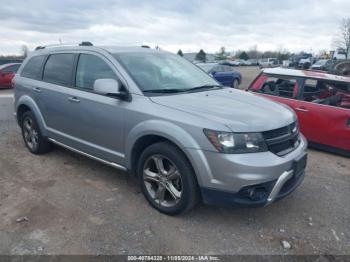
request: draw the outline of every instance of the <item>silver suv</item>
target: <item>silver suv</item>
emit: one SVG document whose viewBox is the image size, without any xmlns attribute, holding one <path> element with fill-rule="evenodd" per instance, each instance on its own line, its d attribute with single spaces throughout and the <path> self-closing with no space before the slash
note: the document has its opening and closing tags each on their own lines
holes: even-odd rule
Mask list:
<svg viewBox="0 0 350 262">
<path fill-rule="evenodd" d="M 191 210 L 200 199 L 205 203 L 230 206 L 265 206 L 291 193 L 303 181 L 306 162 L 306 141 L 299 131 L 297 119 L 294 113 L 282 105 L 246 92 L 222 86 L 198 67 L 177 55 L 144 47 L 96 47 L 86 44 L 78 46 L 40 47 L 25 60 L 14 79 L 16 117 L 21 128 L 26 147 L 34 154 L 42 154 L 51 149 L 53 143 L 135 175 L 139 180 L 145 197 L 153 207 L 166 214 L 177 214 Z"/>
</svg>

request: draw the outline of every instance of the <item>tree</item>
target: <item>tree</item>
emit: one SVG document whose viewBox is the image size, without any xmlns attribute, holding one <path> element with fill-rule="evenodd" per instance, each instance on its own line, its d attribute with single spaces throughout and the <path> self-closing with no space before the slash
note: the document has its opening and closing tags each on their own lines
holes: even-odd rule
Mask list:
<svg viewBox="0 0 350 262">
<path fill-rule="evenodd" d="M 219 60 L 225 60 L 227 57 L 226 51 L 225 47 L 221 47 L 219 51 L 216 55 L 216 59 Z"/>
<path fill-rule="evenodd" d="M 26 58 L 27 57 L 29 53 L 29 49 L 26 45 L 22 45 L 21 48 L 23 58 Z"/>
<path fill-rule="evenodd" d="M 249 57 L 245 51 L 244 51 L 240 53 L 239 58 L 240 59 L 244 60 L 248 60 L 249 58 Z"/>
<path fill-rule="evenodd" d="M 258 49 L 257 45 L 255 45 L 251 47 L 250 48 L 247 53 L 248 57 L 252 59 L 259 59 L 261 56 L 262 55 L 261 52 L 258 51 Z"/>
<path fill-rule="evenodd" d="M 181 49 L 179 49 L 177 53 L 177 55 L 181 56 L 182 57 L 183 57 L 183 53 Z"/>
<path fill-rule="evenodd" d="M 196 53 L 195 60 L 196 60 L 204 62 L 206 61 L 206 54 L 203 50 L 202 48 L 197 54 Z"/>
<path fill-rule="evenodd" d="M 349 57 L 350 47 L 350 17 L 346 18 L 344 18 L 340 26 L 339 34 L 335 42 L 335 43 L 338 49 L 339 48 L 344 49 L 346 53 L 346 59 L 350 58 Z"/>
</svg>

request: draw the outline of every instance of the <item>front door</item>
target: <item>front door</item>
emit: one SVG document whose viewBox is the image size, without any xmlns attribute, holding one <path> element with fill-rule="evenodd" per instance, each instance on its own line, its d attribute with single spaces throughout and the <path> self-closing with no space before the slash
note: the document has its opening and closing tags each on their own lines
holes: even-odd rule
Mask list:
<svg viewBox="0 0 350 262">
<path fill-rule="evenodd" d="M 104 57 L 93 54 L 80 54 L 77 64 L 76 74 L 74 84 L 66 99 L 69 104 L 69 115 L 67 118 L 67 123 L 70 127 L 69 135 L 74 147 L 93 155 L 103 159 L 123 165 L 124 163 L 124 108 L 128 102 L 95 93 L 94 94 L 93 87 L 95 80 L 100 79 L 114 79 L 118 80 L 117 74 L 112 70 L 113 66 Z"/>
</svg>

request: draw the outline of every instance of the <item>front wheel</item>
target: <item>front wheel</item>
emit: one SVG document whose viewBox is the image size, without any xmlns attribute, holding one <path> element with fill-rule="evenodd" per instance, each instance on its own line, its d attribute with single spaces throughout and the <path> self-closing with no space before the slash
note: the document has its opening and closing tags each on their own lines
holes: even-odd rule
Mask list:
<svg viewBox="0 0 350 262">
<path fill-rule="evenodd" d="M 196 179 L 192 167 L 182 152 L 177 147 L 170 143 L 166 142 L 161 142 L 152 145 L 145 149 L 140 158 L 138 165 L 138 175 L 144 195 L 148 201 L 154 208 L 163 213 L 171 215 L 175 215 L 180 213 L 184 213 L 192 209 L 198 202 L 199 196 Z"/>
</svg>

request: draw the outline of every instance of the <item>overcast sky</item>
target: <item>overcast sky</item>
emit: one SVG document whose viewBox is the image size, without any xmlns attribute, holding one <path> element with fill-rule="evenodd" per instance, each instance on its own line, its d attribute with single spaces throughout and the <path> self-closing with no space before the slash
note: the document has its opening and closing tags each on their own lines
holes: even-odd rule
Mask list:
<svg viewBox="0 0 350 262">
<path fill-rule="evenodd" d="M 75 43 L 83 40 L 92 42 L 96 45 L 135 45 L 148 44 L 152 46 L 158 45 L 163 49 L 176 52 L 179 48 L 186 52 L 197 51 L 201 48 L 208 52 L 216 52 L 222 45 L 228 50 L 248 49 L 255 45 L 261 50 L 268 50 L 285 49 L 294 52 L 303 50 L 317 52 L 322 49 L 332 49 L 332 40 L 339 27 L 342 18 L 349 16 L 350 0 L 217 0 L 213 1 L 199 0 L 168 1 L 146 0 L 141 1 L 131 0 L 118 1 L 77 0 L 73 1 L 65 0 L 56 1 L 42 0 L 12 0 L 0 4 L 0 54 L 20 54 L 21 45 L 26 45 L 31 49 L 38 45 L 58 43 L 60 38 L 62 42 Z"/>
</svg>

